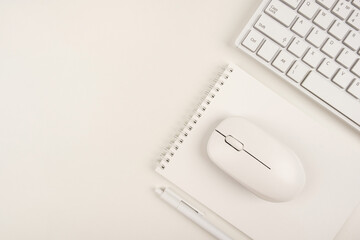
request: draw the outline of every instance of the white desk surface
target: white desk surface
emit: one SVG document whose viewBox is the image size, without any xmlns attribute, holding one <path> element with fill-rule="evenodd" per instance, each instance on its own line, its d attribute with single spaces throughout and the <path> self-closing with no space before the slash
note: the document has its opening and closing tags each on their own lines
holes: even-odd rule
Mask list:
<svg viewBox="0 0 360 240">
<path fill-rule="evenodd" d="M 13 0 L 0 2 L 0 209 L 0 239 L 53 239 L 210 239 L 210 235 L 158 199 L 153 190 L 154 186 L 169 183 L 154 172 L 155 163 L 162 150 L 191 111 L 216 73 L 229 61 L 233 61 L 297 106 L 328 126 L 330 130 L 349 135 L 349 144 L 354 144 L 360 136 L 249 57 L 233 46 L 235 38 L 259 4 L 260 0 L 192 1 L 71 0 L 53 1 L 34 0 L 30 1 Z M 336 239 L 360 239 L 360 208 Z M 236 239 L 247 239 L 241 234 L 208 212 L 209 217 Z"/>
</svg>

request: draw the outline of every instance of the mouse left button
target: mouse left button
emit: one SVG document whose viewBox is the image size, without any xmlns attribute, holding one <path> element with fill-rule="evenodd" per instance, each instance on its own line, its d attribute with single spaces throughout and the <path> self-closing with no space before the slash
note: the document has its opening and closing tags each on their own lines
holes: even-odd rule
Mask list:
<svg viewBox="0 0 360 240">
<path fill-rule="evenodd" d="M 244 146 L 245 145 L 238 140 L 232 136 L 231 135 L 227 135 L 225 138 L 225 142 L 235 149 L 235 150 L 239 151 L 243 150 Z"/>
</svg>

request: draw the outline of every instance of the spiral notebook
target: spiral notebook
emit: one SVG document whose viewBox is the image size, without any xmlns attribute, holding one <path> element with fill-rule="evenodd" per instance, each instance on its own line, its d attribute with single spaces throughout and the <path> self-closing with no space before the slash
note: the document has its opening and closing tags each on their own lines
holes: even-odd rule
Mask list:
<svg viewBox="0 0 360 240">
<path fill-rule="evenodd" d="M 333 240 L 337 233 L 360 201 L 360 142 L 358 148 L 354 149 L 344 144 L 347 140 L 344 136 L 334 136 L 321 125 L 303 113 L 246 73 L 234 64 L 230 64 L 207 95 L 185 127 L 174 140 L 168 150 L 162 157 L 156 171 L 169 180 L 254 240 L 267 240 L 271 239 L 282 240 Z M 283 203 L 273 203 L 262 200 L 245 189 L 238 183 L 223 172 L 209 160 L 206 151 L 207 141 L 212 131 L 220 121 L 231 116 L 242 116 L 253 122 L 289 146 L 297 153 L 303 164 L 306 174 L 307 182 L 303 191 L 298 197 L 291 201 Z"/>
</svg>

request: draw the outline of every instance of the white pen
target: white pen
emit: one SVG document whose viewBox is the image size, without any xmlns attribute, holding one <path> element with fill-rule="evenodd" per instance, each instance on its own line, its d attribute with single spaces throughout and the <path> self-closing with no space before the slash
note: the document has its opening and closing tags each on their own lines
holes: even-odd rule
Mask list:
<svg viewBox="0 0 360 240">
<path fill-rule="evenodd" d="M 207 231 L 215 237 L 220 240 L 232 240 L 232 239 L 204 218 L 204 214 L 203 214 L 185 201 L 177 194 L 172 190 L 168 188 L 156 188 L 155 191 L 159 194 L 161 198 L 179 211 L 201 227 Z"/>
</svg>

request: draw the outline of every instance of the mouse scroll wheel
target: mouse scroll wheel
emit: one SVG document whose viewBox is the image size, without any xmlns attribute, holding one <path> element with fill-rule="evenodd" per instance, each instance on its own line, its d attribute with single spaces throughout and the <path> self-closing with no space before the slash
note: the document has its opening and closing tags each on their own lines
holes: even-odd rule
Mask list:
<svg viewBox="0 0 360 240">
<path fill-rule="evenodd" d="M 243 150 L 244 146 L 245 145 L 238 140 L 232 136 L 231 135 L 227 135 L 225 138 L 225 142 L 235 149 L 235 150 L 239 151 Z"/>
</svg>

